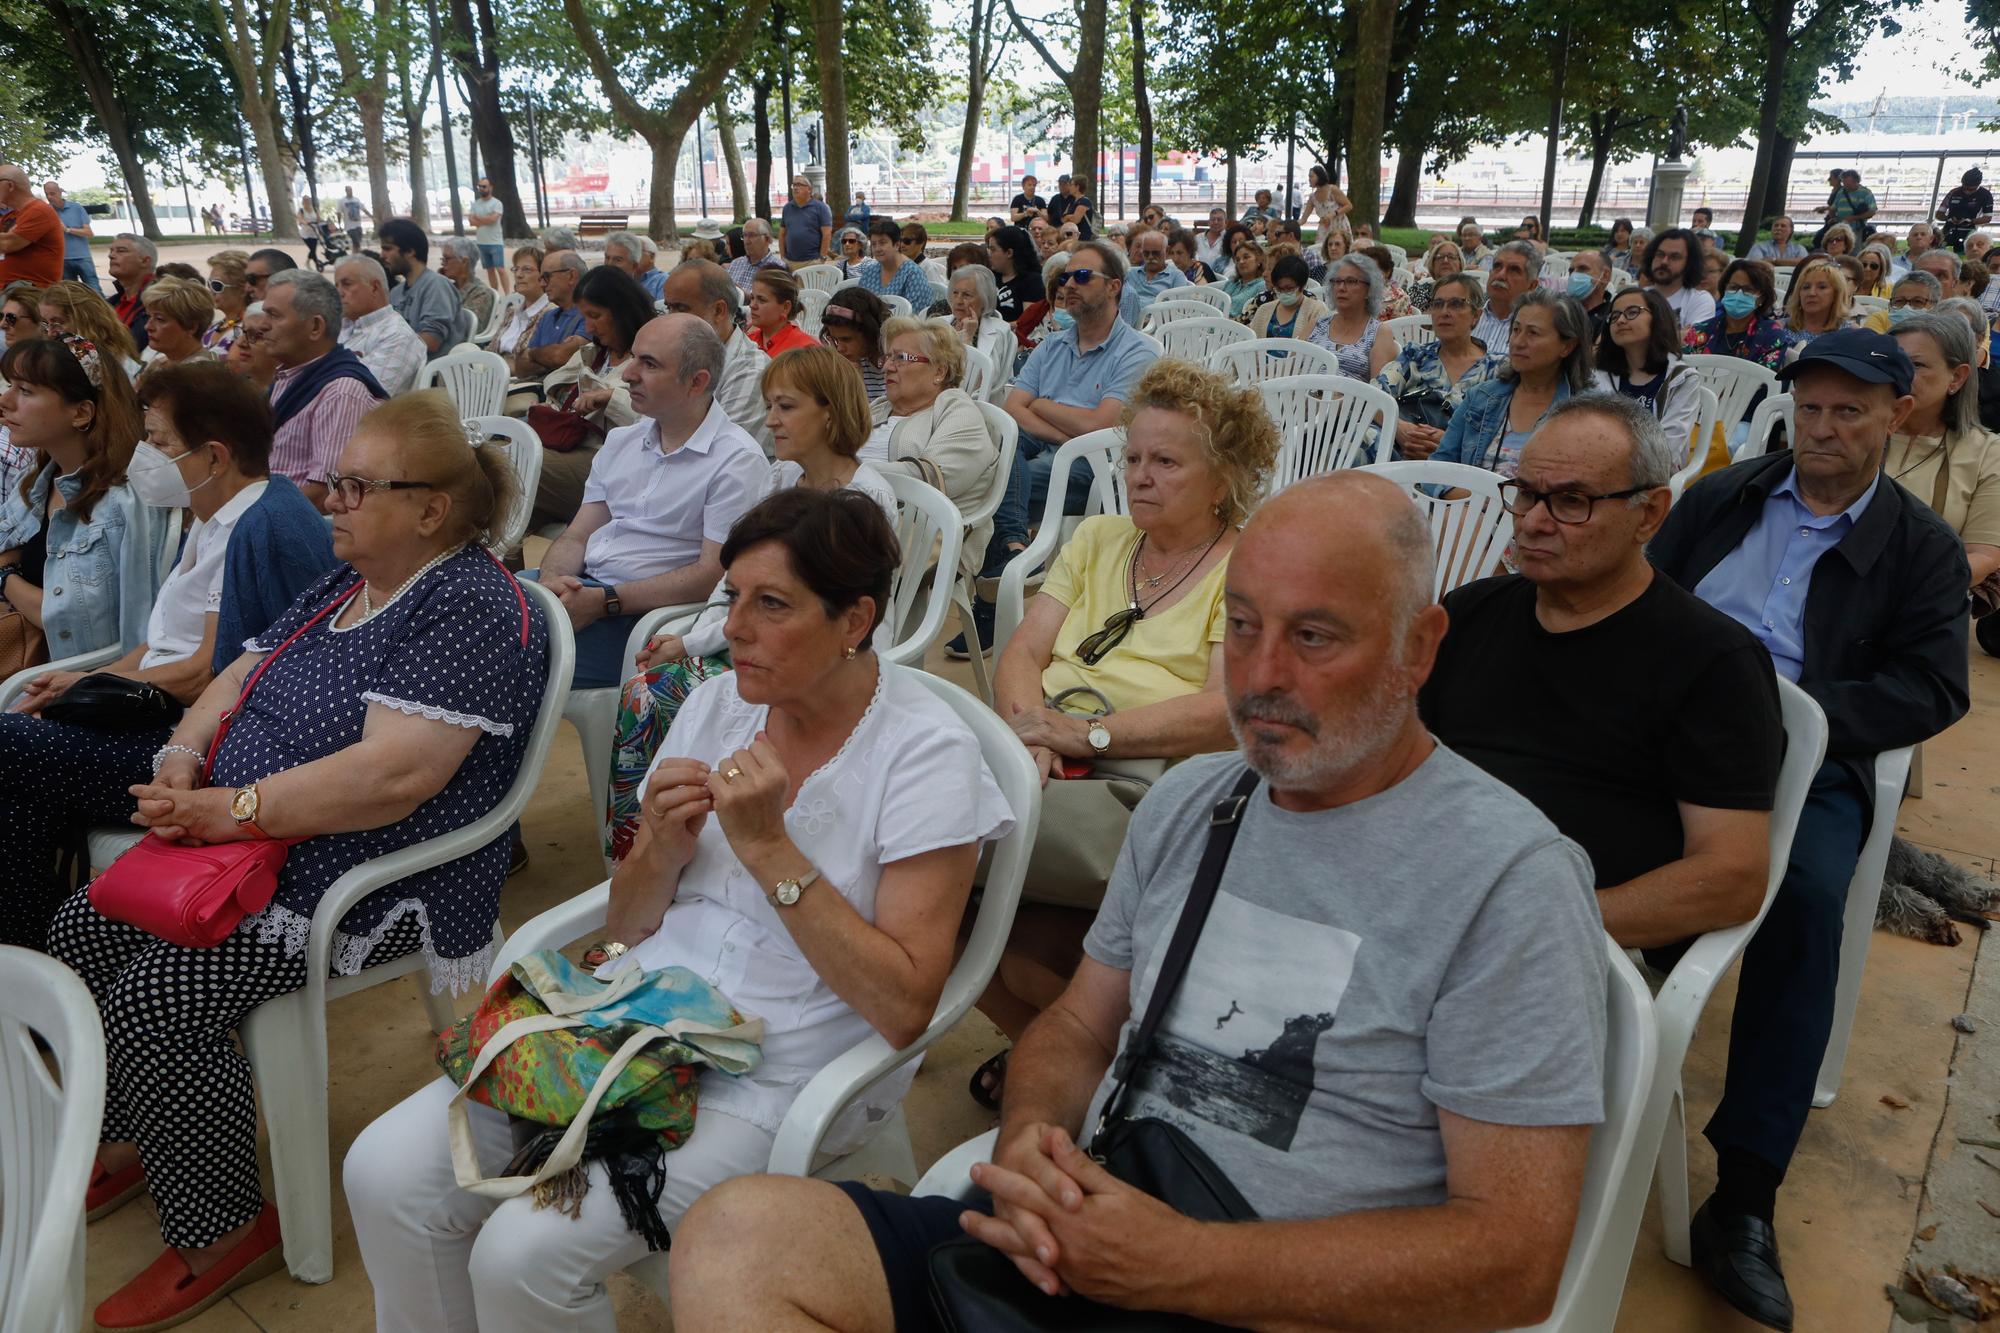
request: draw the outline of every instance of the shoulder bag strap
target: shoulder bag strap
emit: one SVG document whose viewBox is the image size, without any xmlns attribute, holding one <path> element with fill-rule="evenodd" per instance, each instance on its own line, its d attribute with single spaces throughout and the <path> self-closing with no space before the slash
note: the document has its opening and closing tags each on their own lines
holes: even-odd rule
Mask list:
<svg viewBox="0 0 2000 1333">
<path fill-rule="evenodd" d="M 1098 1133 L 1117 1115 L 1133 1076 L 1150 1051 L 1151 1045 L 1191 958 L 1217 891 L 1248 801 L 1261 780 L 1254 770 L 1245 769 L 1230 795 L 1212 809 L 1204 852 L 1160 967 L 1144 1017 L 1117 1063 L 1118 1083 L 1105 1105 L 1098 1124 Z"/>
<path fill-rule="evenodd" d="M 235 704 L 221 716 L 203 765 L 202 777 L 205 784 L 221 745 L 231 726 L 262 674 L 279 655 L 322 620 L 345 606 L 362 587 L 362 580 L 358 580 L 309 619 L 263 659 L 249 676 Z"/>
</svg>

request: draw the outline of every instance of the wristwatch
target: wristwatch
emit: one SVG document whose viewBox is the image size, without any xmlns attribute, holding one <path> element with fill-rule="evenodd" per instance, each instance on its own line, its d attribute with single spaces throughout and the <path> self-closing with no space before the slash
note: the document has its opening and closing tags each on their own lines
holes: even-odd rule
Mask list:
<svg viewBox="0 0 2000 1333">
<path fill-rule="evenodd" d="M 804 890 L 820 879 L 820 872 L 814 867 L 801 877 L 781 879 L 773 888 L 772 895 L 781 906 L 795 905 L 799 900 Z"/>
<path fill-rule="evenodd" d="M 604 614 L 610 618 L 622 615 L 622 604 L 615 588 L 607 585 L 604 589 Z"/>
<path fill-rule="evenodd" d="M 230 814 L 236 823 L 257 838 L 266 840 L 269 836 L 254 822 L 259 812 L 260 802 L 256 784 L 252 783 L 235 791 L 230 802 Z"/>
<path fill-rule="evenodd" d="M 1101 720 L 1092 721 L 1087 731 L 1087 740 L 1094 753 L 1099 756 L 1106 756 L 1111 744 L 1111 735 Z"/>
</svg>

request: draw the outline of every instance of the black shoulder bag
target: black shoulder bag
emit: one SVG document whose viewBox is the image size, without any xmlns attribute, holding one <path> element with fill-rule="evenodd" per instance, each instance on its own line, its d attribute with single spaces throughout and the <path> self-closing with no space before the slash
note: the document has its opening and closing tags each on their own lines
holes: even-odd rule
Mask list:
<svg viewBox="0 0 2000 1333">
<path fill-rule="evenodd" d="M 1157 1030 L 1185 972 L 1214 899 L 1245 808 L 1260 779 L 1247 769 L 1229 796 L 1212 810 L 1204 853 L 1165 954 L 1144 1017 L 1116 1066 L 1118 1082 L 1105 1104 L 1088 1150 L 1113 1176 L 1201 1222 L 1254 1221 L 1259 1215 L 1190 1137 L 1164 1120 L 1122 1114 L 1134 1077 L 1150 1053 Z M 1074 1294 L 1051 1298 L 1027 1280 L 1005 1254 L 967 1236 L 937 1245 L 928 1256 L 932 1295 L 942 1326 L 954 1333 L 1066 1333 L 1091 1329 L 1100 1333 L 1194 1333 L 1225 1327 L 1189 1316 L 1119 1309 Z"/>
</svg>

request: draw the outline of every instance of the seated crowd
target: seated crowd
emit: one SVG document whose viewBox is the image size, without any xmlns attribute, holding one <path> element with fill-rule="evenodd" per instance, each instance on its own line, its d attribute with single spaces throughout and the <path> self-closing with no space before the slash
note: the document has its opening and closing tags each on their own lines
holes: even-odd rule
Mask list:
<svg viewBox="0 0 2000 1333">
<path fill-rule="evenodd" d="M 1708 1127 L 1718 1183 L 1695 1217 L 1696 1267 L 1734 1308 L 1774 1329 L 1792 1326 L 1773 1215 L 1832 1024 L 1845 894 L 1869 826 L 1875 755 L 1937 735 L 1968 710 L 1967 636 L 2000 629 L 2000 445 L 1981 423 L 1991 367 L 1987 310 L 1934 236 L 1903 271 L 1879 253 L 1889 309 L 1857 328 L 1845 269 L 1783 233 L 1708 277 L 1713 230 L 1631 228 L 1552 279 L 1534 218 L 1494 247 L 1472 219 L 1406 269 L 1315 166 L 1312 249 L 1264 191 L 1244 219 L 1106 228 L 1080 175 L 1045 200 L 1027 177 L 1006 219 L 926 276 L 923 231 L 867 211 L 852 250 L 802 178 L 780 224 L 663 271 L 644 237 L 615 232 L 594 266 L 563 236 L 515 249 L 507 297 L 482 281 L 503 254 L 392 219 L 325 279 L 276 249 L 212 255 L 207 284 L 158 274 L 144 244 L 109 256 L 117 299 L 60 279 L 0 288 L 0 601 L 55 658 L 116 650 L 97 675 L 45 669 L 0 714 L 0 806 L 13 811 L 0 942 L 49 951 L 85 979 L 104 1016 L 111 1082 L 86 1206 L 93 1220 L 150 1191 L 166 1249 L 96 1309 L 100 1329 L 166 1328 L 282 1265 L 280 1218 L 260 1188 L 251 1066 L 232 1035 L 254 1007 L 304 987 L 314 908 L 349 868 L 495 813 L 520 770 L 547 689 L 618 690 L 601 835 L 611 877 L 595 976 L 678 969 L 762 1023 L 755 1070 L 696 1073 L 697 1127 L 636 1142 L 592 1129 L 556 1206 L 469 1185 L 518 1161 L 523 1127 L 441 1077 L 386 1108 L 346 1152 L 346 1197 L 383 1330 L 609 1328 L 607 1277 L 671 1243 L 678 1328 L 938 1329 L 932 1247 L 969 1237 L 1045 1326 L 1082 1301 L 1237 1326 L 1511 1327 L 1540 1321 L 1556 1299 L 1604 1099 L 1608 949 L 1632 949 L 1666 972 L 1696 936 L 1766 914 L 1744 956 L 1723 1099 Z M 930 1025 L 980 891 L 982 848 L 1036 822 L 1020 908 L 979 1006 L 1008 1039 L 968 1089 L 1000 1125 L 964 1196 L 921 1197 L 765 1174 L 781 1124 L 808 1081 L 865 1037 L 907 1047 Z M 1308 341 L 1398 404 L 1380 453 L 1494 472 L 1513 527 L 1507 562 L 1437 596 L 1434 539 L 1406 487 L 1351 469 L 1270 491 L 1281 437 L 1254 388 L 1160 350 L 1146 309 L 1183 287 L 1217 285 L 1255 336 Z M 978 600 L 953 655 L 993 654 L 993 707 L 1040 779 L 1039 810 L 1012 809 L 973 729 L 909 667 L 892 665 L 899 486 L 928 484 L 969 519 L 956 581 L 1034 574 L 1017 606 Z M 168 843 L 291 842 L 273 899 L 212 948 L 175 944 L 98 910 L 78 849 L 93 826 L 133 822 Z M 333 933 L 336 974 L 420 953 L 437 988 L 486 984 L 511 843 L 501 828 L 477 850 L 361 898 Z M 1791 447 L 1733 464 L 1701 421 L 1695 354 L 1738 356 L 1774 371 L 1795 402 Z M 1145 1117 L 1167 1122 L 1241 1197 L 1236 1226 L 1194 1220 L 1115 1175 L 1106 1148 Z M 533 496 L 423 367 L 486 332 L 543 454 Z M 1785 866 L 1769 864 L 1782 731 L 1779 676 L 1813 696 L 1831 729 Z M 536 570 L 575 639 L 572 680 L 549 680 L 551 627 L 499 548 L 518 498 L 548 543 Z M 846 1107 L 820 1149 L 847 1153 L 898 1112 L 915 1060 Z M 1042 526 L 1090 510 L 1100 462 L 1125 501 L 1057 538 Z M 1065 444 L 1114 427 L 1117 443 L 1057 474 Z M 839 262 L 845 284 L 813 303 L 796 270 Z M 667 606 L 685 612 L 627 656 L 639 619 Z M 1416 310 L 1436 337 L 1403 345 L 1385 321 Z"/>
</svg>

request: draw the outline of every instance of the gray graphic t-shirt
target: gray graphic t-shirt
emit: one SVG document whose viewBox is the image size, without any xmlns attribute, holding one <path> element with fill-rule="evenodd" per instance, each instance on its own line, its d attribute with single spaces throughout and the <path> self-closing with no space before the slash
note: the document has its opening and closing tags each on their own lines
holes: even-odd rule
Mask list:
<svg viewBox="0 0 2000 1333">
<path fill-rule="evenodd" d="M 1173 1121 L 1219 1164 L 1262 1218 L 1285 1219 L 1444 1203 L 1447 1179 L 1437 1108 L 1483 1122 L 1514 1125 L 1588 1125 L 1601 1121 L 1607 954 L 1588 858 L 1523 798 L 1441 745 L 1409 778 L 1388 791 L 1339 809 L 1303 814 L 1278 809 L 1264 784 L 1251 796 L 1214 907 L 1126 1111 Z M 1205 842 L 1209 814 L 1244 770 L 1235 753 L 1193 759 L 1170 772 L 1139 806 L 1085 950 L 1102 964 L 1131 971 L 1131 1017 L 1120 1036 L 1121 1051 L 1142 1016 Z M 1113 1082 L 1106 1074 L 1083 1125 L 1088 1136 Z"/>
</svg>

